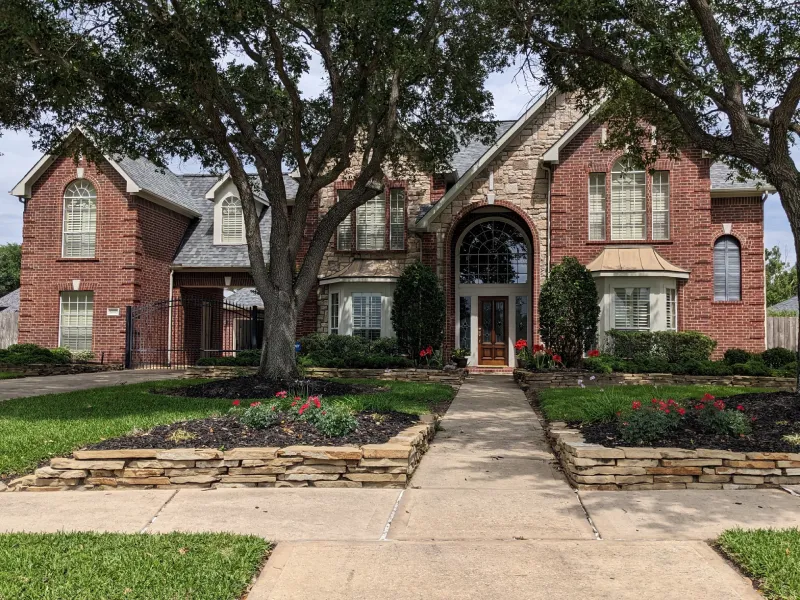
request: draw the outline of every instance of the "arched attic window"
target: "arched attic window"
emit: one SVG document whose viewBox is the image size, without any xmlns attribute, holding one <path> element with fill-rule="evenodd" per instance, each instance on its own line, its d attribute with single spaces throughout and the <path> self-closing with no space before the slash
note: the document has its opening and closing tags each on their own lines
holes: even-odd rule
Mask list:
<svg viewBox="0 0 800 600">
<path fill-rule="evenodd" d="M 231 196 L 222 200 L 221 209 L 221 241 L 224 243 L 244 243 L 244 227 L 242 206 L 239 197 Z"/>
</svg>

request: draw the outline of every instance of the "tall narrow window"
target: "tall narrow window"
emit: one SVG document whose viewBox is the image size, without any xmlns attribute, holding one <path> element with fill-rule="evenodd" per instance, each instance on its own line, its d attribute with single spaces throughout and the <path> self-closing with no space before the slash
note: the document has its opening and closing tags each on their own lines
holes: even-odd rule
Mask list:
<svg viewBox="0 0 800 600">
<path fill-rule="evenodd" d="M 666 288 L 666 329 L 671 330 L 677 330 L 677 300 L 676 289 L 670 288 Z"/>
<path fill-rule="evenodd" d="M 356 244 L 357 250 L 383 250 L 385 246 L 386 227 L 385 196 L 380 194 L 371 199 L 363 205 L 359 206 L 356 210 Z"/>
<path fill-rule="evenodd" d="M 469 351 L 471 348 L 471 296 L 461 296 L 459 299 L 459 347 Z"/>
<path fill-rule="evenodd" d="M 514 341 L 523 340 L 528 341 L 528 296 L 517 296 L 515 299 L 515 336 Z"/>
<path fill-rule="evenodd" d="M 606 177 L 605 173 L 590 173 L 589 178 L 589 240 L 605 240 L 606 234 Z"/>
<path fill-rule="evenodd" d="M 352 249 L 352 216 L 348 215 L 337 227 L 337 250 L 341 250 L 348 251 Z M 343 195 L 349 192 L 346 190 L 339 190 L 337 193 L 337 202 L 341 200 Z"/>
<path fill-rule="evenodd" d="M 645 172 L 638 167 L 629 159 L 619 159 L 612 168 L 611 196 L 611 240 L 646 240 L 646 225 Z"/>
<path fill-rule="evenodd" d="M 74 351 L 92 350 L 93 302 L 93 292 L 62 292 L 60 296 L 60 340 L 59 345 Z"/>
<path fill-rule="evenodd" d="M 733 236 L 723 236 L 718 239 L 714 246 L 714 300 L 719 301 L 739 301 L 741 297 L 741 251 L 739 243 Z"/>
<path fill-rule="evenodd" d="M 95 187 L 87 180 L 76 180 L 69 184 L 65 191 L 64 198 L 63 227 L 62 256 L 68 258 L 91 258 L 95 257 L 97 214 L 97 197 Z"/>
<path fill-rule="evenodd" d="M 221 206 L 221 243 L 239 244 L 244 243 L 244 226 L 242 206 L 239 198 L 231 196 L 223 199 Z"/>
<path fill-rule="evenodd" d="M 339 293 L 330 293 L 329 318 L 329 333 L 336 335 L 339 333 Z"/>
<path fill-rule="evenodd" d="M 655 171 L 652 177 L 652 238 L 655 240 L 667 240 L 670 236 L 670 188 L 669 171 Z"/>
<path fill-rule="evenodd" d="M 400 188 L 394 188 L 390 190 L 390 227 L 389 231 L 390 239 L 390 250 L 403 250 L 405 247 L 405 190 Z"/>
<path fill-rule="evenodd" d="M 371 340 L 379 339 L 381 335 L 381 309 L 382 299 L 380 294 L 358 293 L 352 294 L 353 330 L 353 335 Z"/>
<path fill-rule="evenodd" d="M 614 307 L 614 328 L 619 329 L 650 330 L 650 288 L 615 288 Z"/>
</svg>

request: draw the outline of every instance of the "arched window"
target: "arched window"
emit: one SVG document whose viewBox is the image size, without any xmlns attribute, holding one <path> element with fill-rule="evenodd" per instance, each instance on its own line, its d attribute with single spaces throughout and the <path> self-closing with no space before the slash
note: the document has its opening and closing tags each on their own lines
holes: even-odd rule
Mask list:
<svg viewBox="0 0 800 600">
<path fill-rule="evenodd" d="M 91 258 L 95 257 L 97 213 L 97 195 L 94 186 L 87 180 L 80 179 L 74 181 L 67 186 L 64 196 L 62 256 L 69 258 Z"/>
<path fill-rule="evenodd" d="M 714 300 L 719 301 L 741 301 L 741 249 L 738 240 L 732 236 L 727 235 L 719 238 L 714 244 Z"/>
<path fill-rule="evenodd" d="M 460 284 L 519 284 L 528 282 L 528 246 L 524 235 L 518 228 L 505 221 L 487 221 L 478 224 L 468 231 L 463 240 L 459 249 L 460 269 Z"/>
<path fill-rule="evenodd" d="M 236 197 L 232 196 L 223 199 L 221 206 L 221 241 L 224 243 L 244 243 L 244 227 L 242 207 L 240 199 Z"/>
<path fill-rule="evenodd" d="M 616 162 L 612 168 L 611 195 L 611 240 L 646 240 L 646 196 L 645 171 L 635 164 L 632 159 L 624 157 Z"/>
</svg>

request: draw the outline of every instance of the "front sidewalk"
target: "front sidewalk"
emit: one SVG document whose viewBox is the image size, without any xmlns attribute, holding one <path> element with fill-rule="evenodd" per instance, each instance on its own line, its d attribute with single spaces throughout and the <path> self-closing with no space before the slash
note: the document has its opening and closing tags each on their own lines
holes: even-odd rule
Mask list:
<svg viewBox="0 0 800 600">
<path fill-rule="evenodd" d="M 248 489 L 26 493 L 0 493 L 0 531 L 90 530 L 135 532 L 226 531 L 259 535 L 280 543 L 247 600 L 295 598 L 313 599 L 526 598 L 591 600 L 604 598 L 702 599 L 760 598 L 750 585 L 705 543 L 729 527 L 800 527 L 800 498 L 778 491 L 754 491 L 574 492 L 558 471 L 535 415 L 509 377 L 476 377 L 465 382 L 407 489 Z"/>
</svg>

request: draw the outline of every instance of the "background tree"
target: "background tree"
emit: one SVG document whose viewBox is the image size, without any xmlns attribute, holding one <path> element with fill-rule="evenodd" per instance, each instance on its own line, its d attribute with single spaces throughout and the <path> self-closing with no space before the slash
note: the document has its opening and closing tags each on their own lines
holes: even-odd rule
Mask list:
<svg viewBox="0 0 800 600">
<path fill-rule="evenodd" d="M 565 257 L 561 264 L 553 267 L 549 276 L 542 285 L 539 302 L 539 320 L 540 334 L 546 346 L 561 356 L 564 363 L 569 366 L 579 363 L 585 351 L 590 350 L 597 340 L 597 329 L 600 312 L 597 290 L 591 274 L 575 257 Z"/>
<path fill-rule="evenodd" d="M 171 157 L 198 158 L 204 166 L 229 171 L 242 201 L 249 258 L 255 286 L 265 305 L 265 342 L 259 374 L 284 378 L 294 373 L 293 345 L 298 314 L 316 282 L 323 255 L 338 224 L 356 208 L 382 192 L 387 175 L 397 176 L 403 158 L 433 169 L 452 155 L 461 137 L 493 135 L 489 118 L 493 100 L 483 85 L 489 71 L 504 64 L 495 32 L 485 26 L 485 19 L 459 0 L 346 0 L 228 0 L 224 3 L 201 0 L 5 0 L 0 6 L 0 103 L 21 109 L 0 108 L 0 125 L 29 128 L 41 135 L 39 146 L 49 151 L 76 122 L 86 127 L 100 151 L 146 157 L 162 165 Z M 354 185 L 317 223 L 305 258 L 299 256 L 310 213 L 322 188 L 345 175 Z M 267 194 L 273 216 L 268 267 L 265 263 L 254 196 L 260 188 Z M 282 172 L 296 168 L 299 184 L 290 212 Z M 304 94 L 300 79 L 321 71 L 318 94 Z M 89 153 L 94 148 L 71 148 Z"/>
<path fill-rule="evenodd" d="M 766 296 L 767 306 L 769 307 L 788 299 L 797 294 L 797 269 L 796 264 L 792 267 L 788 262 L 784 262 L 778 245 L 765 250 L 766 286 Z"/>
<path fill-rule="evenodd" d="M 800 247 L 800 172 L 789 154 L 800 130 L 800 4 L 791 1 L 689 0 L 677 3 L 671 0 L 543 0 L 532 2 L 521 0 L 500 0 L 493 6 L 502 23 L 513 22 L 512 32 L 528 53 L 530 64 L 541 70 L 545 83 L 575 92 L 584 107 L 604 103 L 598 117 L 609 124 L 608 146 L 627 149 L 650 165 L 661 154 L 676 155 L 679 149 L 690 144 L 738 168 L 741 175 L 755 175 L 776 187 L 792 228 L 796 252 Z"/>
<path fill-rule="evenodd" d="M 13 243 L 0 244 L 0 296 L 3 296 L 15 290 L 19 287 L 20 280 L 21 258 L 21 244 Z"/>
<path fill-rule="evenodd" d="M 445 308 L 445 298 L 437 277 L 433 270 L 419 262 L 415 262 L 404 269 L 397 282 L 393 298 L 391 319 L 400 351 L 406 353 L 415 361 L 419 359 L 419 351 L 430 346 L 436 349 L 441 347 L 444 336 Z"/>
</svg>

